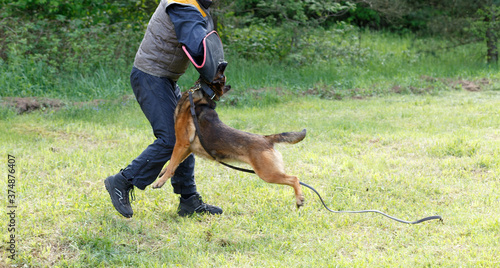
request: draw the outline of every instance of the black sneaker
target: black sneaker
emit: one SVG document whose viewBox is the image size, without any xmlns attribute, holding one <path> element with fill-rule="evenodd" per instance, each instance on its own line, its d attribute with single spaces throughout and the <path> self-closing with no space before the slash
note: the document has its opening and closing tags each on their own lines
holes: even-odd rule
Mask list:
<svg viewBox="0 0 500 268">
<path fill-rule="evenodd" d="M 180 203 L 178 209 L 178 215 L 182 217 L 191 215 L 194 213 L 208 213 L 213 215 L 218 214 L 222 214 L 223 210 L 219 207 L 207 204 L 203 202 L 201 196 L 197 193 L 192 196 L 186 199 L 180 197 Z"/>
<path fill-rule="evenodd" d="M 107 190 L 111 197 L 112 203 L 117 211 L 122 215 L 127 218 L 132 218 L 133 212 L 129 199 L 129 192 L 131 195 L 133 200 L 135 200 L 133 193 L 134 186 L 129 182 L 126 179 L 121 173 L 116 174 L 105 179 L 104 183 Z"/>
</svg>

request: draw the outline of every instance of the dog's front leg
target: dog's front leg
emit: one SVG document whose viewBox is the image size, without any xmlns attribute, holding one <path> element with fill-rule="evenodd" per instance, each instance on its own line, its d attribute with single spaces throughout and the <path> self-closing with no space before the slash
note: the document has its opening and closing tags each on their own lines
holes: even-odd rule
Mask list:
<svg viewBox="0 0 500 268">
<path fill-rule="evenodd" d="M 160 178 L 157 180 L 152 184 L 152 188 L 160 188 L 164 185 L 166 181 L 172 177 L 174 175 L 175 171 L 179 165 L 181 163 L 191 154 L 191 150 L 189 148 L 189 143 L 186 147 L 186 145 L 181 145 L 178 143 L 176 143 L 173 151 L 172 156 L 166 168 L 164 168 L 160 174 Z"/>
</svg>

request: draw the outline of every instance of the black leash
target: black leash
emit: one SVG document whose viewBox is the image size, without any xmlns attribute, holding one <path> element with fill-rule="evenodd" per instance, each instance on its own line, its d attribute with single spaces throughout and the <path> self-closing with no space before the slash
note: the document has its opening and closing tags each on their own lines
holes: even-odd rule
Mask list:
<svg viewBox="0 0 500 268">
<path fill-rule="evenodd" d="M 377 213 L 396 221 L 403 223 L 410 224 L 416 224 L 427 221 L 431 220 L 435 220 L 437 219 L 441 221 L 442 222 L 443 221 L 442 217 L 437 215 L 435 216 L 426 217 L 416 221 L 407 221 L 399 219 L 384 213 L 377 210 L 372 210 L 350 211 L 336 211 L 329 209 L 318 192 L 312 187 L 302 182 L 298 182 L 302 185 L 310 189 L 315 192 L 318 196 L 324 207 L 329 211 L 333 213 Z"/>
<path fill-rule="evenodd" d="M 350 211 L 336 211 L 332 210 L 326 205 L 321 196 L 313 187 L 306 184 L 302 182 L 298 182 L 302 185 L 310 189 L 315 192 L 318 196 L 324 207 L 329 211 L 333 213 L 377 213 L 396 221 L 403 223 L 410 224 L 416 224 L 427 221 L 432 220 L 438 220 L 443 221 L 442 217 L 437 215 L 435 216 L 426 217 L 416 221 L 407 221 L 399 219 L 389 215 L 377 210 L 372 210 Z M 195 111 L 193 98 L 192 96 L 193 90 L 190 90 L 189 93 L 190 108 L 194 123 L 196 132 L 202 146 L 209 155 L 216 161 L 227 167 L 240 171 L 255 174 L 255 171 L 234 166 L 228 164 L 217 160 L 215 156 L 209 151 L 205 149 L 206 147 L 199 130 L 200 129 L 199 125 Z"/>
</svg>

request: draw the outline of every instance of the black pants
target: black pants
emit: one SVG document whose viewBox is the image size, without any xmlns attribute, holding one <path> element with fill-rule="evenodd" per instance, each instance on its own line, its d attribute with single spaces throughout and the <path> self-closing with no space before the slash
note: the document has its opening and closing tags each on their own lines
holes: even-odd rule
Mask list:
<svg viewBox="0 0 500 268">
<path fill-rule="evenodd" d="M 151 144 L 121 172 L 135 186 L 143 190 L 149 185 L 154 182 L 167 161 L 170 160 L 175 143 L 174 116 L 175 107 L 181 95 L 180 89 L 175 82 L 167 78 L 158 77 L 145 73 L 134 67 L 130 75 L 131 85 L 137 100 L 142 110 L 149 121 L 152 127 L 156 140 Z M 191 155 L 183 162 L 182 162 L 171 179 L 171 183 L 176 194 L 190 194 L 196 192 L 196 186 L 194 178 L 194 170 L 195 160 L 193 155 Z"/>
</svg>

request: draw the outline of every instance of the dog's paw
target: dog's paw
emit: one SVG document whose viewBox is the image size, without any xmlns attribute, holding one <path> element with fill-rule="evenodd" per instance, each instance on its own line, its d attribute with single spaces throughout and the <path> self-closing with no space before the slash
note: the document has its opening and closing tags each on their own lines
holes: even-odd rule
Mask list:
<svg viewBox="0 0 500 268">
<path fill-rule="evenodd" d="M 160 188 L 165 184 L 165 181 L 161 179 L 160 179 L 156 181 L 152 184 L 152 187 L 153 189 Z"/>
<path fill-rule="evenodd" d="M 302 195 L 298 198 L 297 199 L 297 204 L 296 202 L 297 209 L 298 209 L 304 205 L 305 201 L 305 197 Z"/>
</svg>

